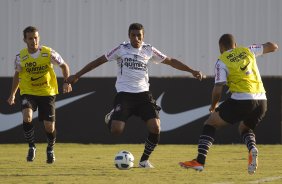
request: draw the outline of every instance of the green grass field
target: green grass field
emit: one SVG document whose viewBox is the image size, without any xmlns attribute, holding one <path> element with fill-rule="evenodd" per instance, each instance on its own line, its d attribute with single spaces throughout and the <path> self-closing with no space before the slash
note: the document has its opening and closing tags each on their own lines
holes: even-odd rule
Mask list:
<svg viewBox="0 0 282 184">
<path fill-rule="evenodd" d="M 115 154 L 121 150 L 127 150 L 133 153 L 135 157 L 135 165 L 137 165 L 144 146 L 141 144 L 128 145 L 124 144 L 114 145 L 80 144 L 62 144 L 58 143 L 55 148 L 56 158 L 56 162 L 50 165 L 46 163 L 45 144 L 37 144 L 37 155 L 35 161 L 31 163 L 26 162 L 27 145 L 23 144 L 2 144 L 0 148 L 0 180 L 1 184 L 8 184 L 12 183 L 19 184 L 25 183 L 66 184 L 78 183 L 85 184 L 91 183 L 96 184 L 104 183 L 111 184 L 152 184 L 158 184 L 162 183 L 173 184 L 192 183 L 190 184 L 206 183 L 210 184 L 265 183 L 271 183 L 282 184 L 282 145 L 258 145 L 259 151 L 259 166 L 255 175 L 249 175 L 247 172 L 247 153 L 245 145 L 214 145 L 210 150 L 204 172 L 197 172 L 193 170 L 182 169 L 177 162 L 193 159 L 196 154 L 197 145 L 159 145 L 151 157 L 151 161 L 156 168 L 154 169 L 147 169 L 133 168 L 129 170 L 119 170 L 115 168 L 113 162 Z"/>
</svg>

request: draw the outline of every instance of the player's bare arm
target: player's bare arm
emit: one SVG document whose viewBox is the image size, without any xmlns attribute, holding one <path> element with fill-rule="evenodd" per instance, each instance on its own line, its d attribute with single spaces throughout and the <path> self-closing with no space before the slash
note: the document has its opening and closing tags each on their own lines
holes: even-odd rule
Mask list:
<svg viewBox="0 0 282 184">
<path fill-rule="evenodd" d="M 212 98 L 211 107 L 209 109 L 210 112 L 214 112 L 215 108 L 217 107 L 219 102 L 221 98 L 223 88 L 225 83 L 221 82 L 220 83 L 216 83 L 214 86 L 212 93 Z"/>
<path fill-rule="evenodd" d="M 199 80 L 203 80 L 201 79 L 206 78 L 205 75 L 202 74 L 201 71 L 198 71 L 194 70 L 188 66 L 178 60 L 173 58 L 167 57 L 162 63 L 169 65 L 176 69 L 189 72 L 192 73 L 193 76 Z"/>
<path fill-rule="evenodd" d="M 276 43 L 269 42 L 262 44 L 263 46 L 263 54 L 264 54 L 276 51 L 278 49 L 278 45 Z"/>
<path fill-rule="evenodd" d="M 64 78 L 63 89 L 63 93 L 68 93 L 72 91 L 72 87 L 70 83 L 68 83 L 67 78 L 69 77 L 70 73 L 69 66 L 65 63 L 64 63 L 60 65 L 61 70 L 62 68 L 62 73 Z"/>
<path fill-rule="evenodd" d="M 67 82 L 72 83 L 70 84 L 76 83 L 81 76 L 90 71 L 107 62 L 108 61 L 106 57 L 104 55 L 100 57 L 93 61 L 88 64 L 83 68 L 75 74 L 68 77 Z"/>
<path fill-rule="evenodd" d="M 11 105 L 15 104 L 15 96 L 19 86 L 19 73 L 16 71 L 13 78 L 12 87 L 10 95 L 7 101 L 9 105 Z"/>
</svg>

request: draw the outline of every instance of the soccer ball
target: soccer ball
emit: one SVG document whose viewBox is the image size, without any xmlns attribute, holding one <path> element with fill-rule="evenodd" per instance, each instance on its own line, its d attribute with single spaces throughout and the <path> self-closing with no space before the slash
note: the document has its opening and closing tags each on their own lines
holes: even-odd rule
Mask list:
<svg viewBox="0 0 282 184">
<path fill-rule="evenodd" d="M 121 170 L 127 170 L 133 167 L 134 163 L 134 156 L 129 151 L 121 150 L 123 151 L 119 151 L 115 156 L 115 160 L 114 161 L 116 168 L 120 169 Z"/>
</svg>

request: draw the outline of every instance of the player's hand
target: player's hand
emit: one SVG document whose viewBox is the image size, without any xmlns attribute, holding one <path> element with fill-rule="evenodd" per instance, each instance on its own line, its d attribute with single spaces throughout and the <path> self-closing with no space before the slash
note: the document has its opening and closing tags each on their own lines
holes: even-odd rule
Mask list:
<svg viewBox="0 0 282 184">
<path fill-rule="evenodd" d="M 194 77 L 201 81 L 201 80 L 206 78 L 206 75 L 204 75 L 200 72 L 202 71 L 193 71 L 192 74 Z"/>
<path fill-rule="evenodd" d="M 63 87 L 63 93 L 68 93 L 72 91 L 72 87 L 70 83 L 66 82 L 64 82 Z"/>
<path fill-rule="evenodd" d="M 79 78 L 75 75 L 72 75 L 68 77 L 67 80 L 68 83 L 73 84 L 77 82 Z"/>
<path fill-rule="evenodd" d="M 215 112 L 216 107 L 211 106 L 209 109 L 210 114 L 211 113 Z"/>
<path fill-rule="evenodd" d="M 14 105 L 15 103 L 15 95 L 10 95 L 10 96 L 7 100 L 8 104 L 10 105 Z"/>
</svg>

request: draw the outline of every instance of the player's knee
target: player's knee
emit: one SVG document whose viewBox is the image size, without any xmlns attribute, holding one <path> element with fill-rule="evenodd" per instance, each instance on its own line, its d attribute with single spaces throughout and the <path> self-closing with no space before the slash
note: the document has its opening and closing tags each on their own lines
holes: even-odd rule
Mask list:
<svg viewBox="0 0 282 184">
<path fill-rule="evenodd" d="M 45 127 L 45 131 L 48 133 L 53 133 L 55 129 L 52 127 Z"/>
<path fill-rule="evenodd" d="M 152 124 L 151 126 L 150 124 L 149 130 L 151 133 L 158 134 L 160 133 L 161 129 L 159 125 L 160 124 Z"/>
<path fill-rule="evenodd" d="M 24 116 L 23 119 L 23 121 L 27 123 L 31 123 L 32 121 L 32 117 L 30 116 Z"/>
<path fill-rule="evenodd" d="M 216 113 L 212 113 L 209 117 L 205 122 L 204 124 L 212 126 L 216 128 L 219 128 L 227 125 L 227 123 L 222 119 L 221 118 L 218 113 L 217 111 Z"/>
<path fill-rule="evenodd" d="M 44 122 L 45 130 L 47 133 L 53 133 L 55 130 L 55 123 L 54 122 L 50 122 L 46 121 L 48 122 Z"/>
<path fill-rule="evenodd" d="M 124 122 L 112 120 L 112 122 L 110 130 L 111 134 L 116 135 L 117 135 L 117 136 L 122 134 L 125 126 L 125 123 Z"/>
<path fill-rule="evenodd" d="M 253 131 L 253 127 L 251 127 L 247 126 L 244 122 L 241 122 L 238 127 L 240 134 L 244 133 L 245 132 Z"/>
<path fill-rule="evenodd" d="M 160 134 L 160 129 L 154 129 L 150 131 L 151 133 L 156 134 Z"/>
<path fill-rule="evenodd" d="M 114 136 L 118 136 L 122 134 L 123 133 L 123 129 L 119 128 L 113 128 L 112 126 L 111 130 L 111 134 L 116 135 Z"/>
<path fill-rule="evenodd" d="M 217 122 L 207 121 L 203 124 L 205 125 L 209 125 L 215 128 L 219 128 L 219 124 L 218 126 Z"/>
</svg>

